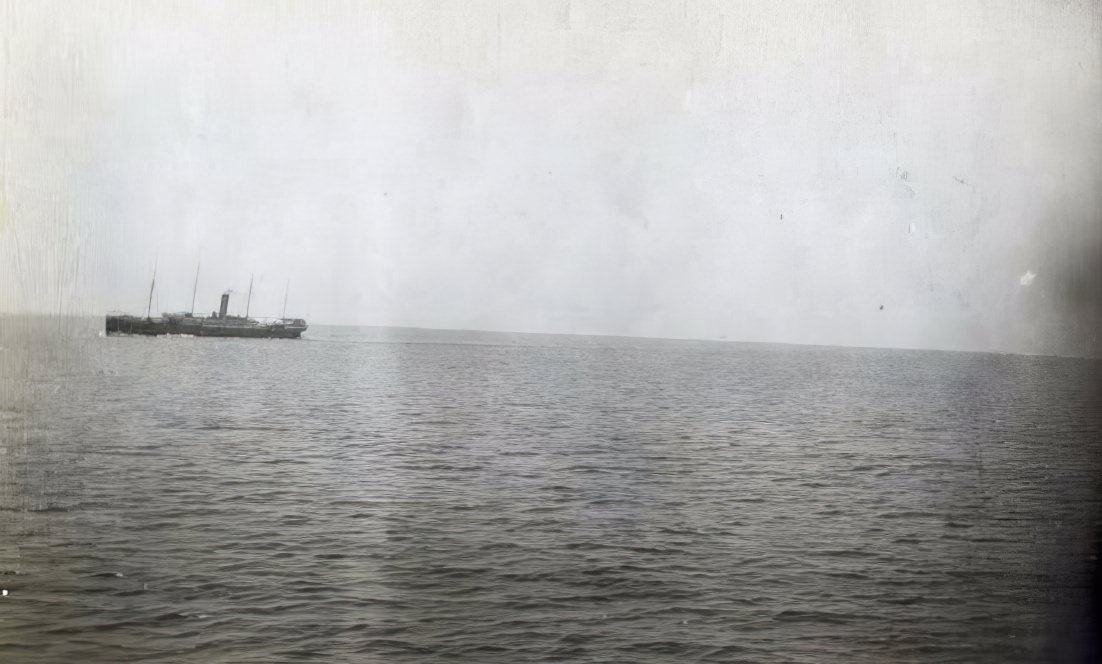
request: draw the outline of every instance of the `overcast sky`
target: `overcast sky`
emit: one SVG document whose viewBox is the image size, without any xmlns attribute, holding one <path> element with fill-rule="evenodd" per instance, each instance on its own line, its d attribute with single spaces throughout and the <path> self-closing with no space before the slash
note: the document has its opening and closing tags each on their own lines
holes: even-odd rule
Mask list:
<svg viewBox="0 0 1102 664">
<path fill-rule="evenodd" d="M 236 290 L 231 309 L 242 310 L 251 273 L 257 277 L 250 314 L 278 316 L 289 280 L 288 314 L 321 323 L 412 326 L 1067 353 L 1089 353 L 1101 322 L 1100 196 L 1102 176 L 1102 16 L 1092 2 L 851 1 L 847 2 L 507 1 L 67 3 L 3 2 L 3 185 L 0 206 L 0 310 L 101 314 L 116 308 L 144 314 L 153 262 L 159 263 L 154 311 L 188 310 L 197 260 L 202 262 L 196 310 L 210 312 L 224 289 Z"/>
</svg>

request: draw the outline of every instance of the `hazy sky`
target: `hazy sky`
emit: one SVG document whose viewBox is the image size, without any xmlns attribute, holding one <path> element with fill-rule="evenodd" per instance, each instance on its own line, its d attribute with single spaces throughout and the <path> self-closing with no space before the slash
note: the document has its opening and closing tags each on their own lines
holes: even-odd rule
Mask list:
<svg viewBox="0 0 1102 664">
<path fill-rule="evenodd" d="M 224 289 L 237 290 L 231 309 L 242 310 L 250 275 L 256 273 L 253 315 L 279 315 L 286 281 L 291 283 L 288 313 L 315 322 L 1074 353 L 1088 353 L 1101 326 L 1102 16 L 1093 2 L 1019 1 L 612 2 L 607 0 L 323 2 L 25 2 L 2 6 L 3 162 L 0 220 L 0 309 L 102 314 L 112 308 L 144 313 L 154 259 L 159 261 L 155 311 L 189 309 L 196 261 L 203 261 L 196 310 L 210 312 Z"/>
</svg>

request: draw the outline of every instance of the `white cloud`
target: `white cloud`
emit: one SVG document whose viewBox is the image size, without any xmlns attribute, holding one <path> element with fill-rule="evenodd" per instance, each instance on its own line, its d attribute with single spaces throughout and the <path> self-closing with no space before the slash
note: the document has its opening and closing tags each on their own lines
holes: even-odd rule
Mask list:
<svg viewBox="0 0 1102 664">
<path fill-rule="evenodd" d="M 1037 275 L 1033 272 L 1031 270 L 1027 270 L 1020 278 L 1020 284 L 1026 287 L 1030 286 L 1033 282 Z"/>
</svg>

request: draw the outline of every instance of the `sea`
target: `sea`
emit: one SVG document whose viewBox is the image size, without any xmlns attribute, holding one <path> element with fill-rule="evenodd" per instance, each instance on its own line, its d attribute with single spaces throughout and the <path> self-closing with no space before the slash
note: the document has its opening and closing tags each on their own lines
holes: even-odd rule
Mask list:
<svg viewBox="0 0 1102 664">
<path fill-rule="evenodd" d="M 1083 359 L 972 353 L 378 328 L 312 327 L 301 341 L 104 336 L 101 320 L 4 318 L 0 332 L 0 662 L 846 662 L 1085 662 L 1097 657 L 1102 363 Z"/>
</svg>

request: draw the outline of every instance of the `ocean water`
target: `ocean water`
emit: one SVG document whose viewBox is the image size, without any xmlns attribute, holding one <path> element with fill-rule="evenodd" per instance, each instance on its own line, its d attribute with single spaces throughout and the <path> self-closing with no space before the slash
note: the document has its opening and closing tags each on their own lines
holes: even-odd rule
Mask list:
<svg viewBox="0 0 1102 664">
<path fill-rule="evenodd" d="M 101 337 L 91 324 L 9 319 L 0 332 L 0 583 L 0 662 L 438 662 L 1001 662 L 1088 661 L 1093 652 L 1091 614 L 1102 429 L 1097 387 L 1102 364 L 1084 360 L 981 354 L 382 329 L 314 328 L 300 341 Z"/>
</svg>

